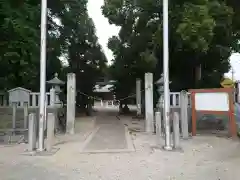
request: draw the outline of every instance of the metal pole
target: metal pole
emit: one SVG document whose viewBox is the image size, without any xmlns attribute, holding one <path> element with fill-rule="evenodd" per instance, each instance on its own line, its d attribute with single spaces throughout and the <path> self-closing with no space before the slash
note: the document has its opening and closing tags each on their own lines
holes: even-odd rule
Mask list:
<svg viewBox="0 0 240 180">
<path fill-rule="evenodd" d="M 44 124 L 46 120 L 45 107 L 45 103 L 46 85 L 46 42 L 46 33 L 47 15 L 47 0 L 41 0 L 41 42 L 40 47 L 41 45 L 40 64 L 40 95 L 39 114 L 39 144 L 38 149 L 39 151 L 43 151 L 44 149 Z"/>
<path fill-rule="evenodd" d="M 164 149 L 167 150 L 172 150 L 170 139 L 170 101 L 169 82 L 169 48 L 168 22 L 168 0 L 163 0 L 163 64 L 164 82 L 164 112 L 165 130 L 165 144 Z"/>
</svg>

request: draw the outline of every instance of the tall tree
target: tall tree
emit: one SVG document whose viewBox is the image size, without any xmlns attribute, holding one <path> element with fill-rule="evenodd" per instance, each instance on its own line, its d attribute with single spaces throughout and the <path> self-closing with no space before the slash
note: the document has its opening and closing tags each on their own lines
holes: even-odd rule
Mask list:
<svg viewBox="0 0 240 180">
<path fill-rule="evenodd" d="M 77 84 L 77 91 L 79 92 L 77 98 L 77 104 L 84 109 L 89 102 L 89 99 L 87 95 L 92 96 L 92 91 L 96 82 L 96 81 L 101 74 L 103 69 L 106 65 L 106 58 L 103 52 L 101 47 L 98 42 L 98 39 L 95 33 L 95 29 L 94 24 L 92 20 L 89 16 L 87 10 L 87 0 L 73 0 L 66 2 L 62 2 L 62 6 L 58 5 L 63 8 L 61 12 L 54 13 L 60 18 L 62 27 L 60 27 L 60 38 L 63 51 L 67 54 L 67 58 L 69 65 L 71 71 L 76 73 Z"/>
<path fill-rule="evenodd" d="M 85 93 L 91 95 L 92 90 L 96 80 L 105 66 L 106 58 L 98 42 L 95 32 L 93 21 L 89 18 L 86 6 L 88 0 L 73 0 L 69 1 L 63 0 L 54 0 L 48 1 L 47 48 L 47 79 L 52 78 L 55 72 L 59 73 L 61 78 L 68 72 L 75 72 L 77 77 L 77 90 Z M 35 91 L 39 90 L 40 58 L 40 1 L 26 0 L 22 1 L 6 0 L 0 1 L 0 31 L 1 35 L 0 40 L 0 89 L 4 90 L 18 86 L 22 86 Z M 64 68 L 61 58 L 69 64 L 68 68 Z M 81 99 L 80 103 L 84 106 L 87 102 Z"/>
<path fill-rule="evenodd" d="M 173 91 L 197 87 L 217 87 L 224 73 L 228 71 L 229 67 L 228 59 L 232 52 L 237 49 L 239 37 L 239 22 L 237 19 L 240 9 L 239 2 L 235 0 L 230 1 L 218 0 L 174 0 L 169 3 L 169 38 L 170 46 L 169 50 L 170 58 L 170 78 L 172 82 L 170 86 Z M 133 89 L 136 76 L 137 77 L 143 78 L 143 74 L 148 71 L 155 73 L 155 80 L 161 74 L 163 62 L 163 46 L 162 30 L 163 26 L 162 17 L 162 1 L 158 0 L 137 0 L 133 1 L 125 0 L 106 0 L 103 9 L 103 14 L 108 18 L 110 23 L 121 26 L 119 36 L 110 38 L 109 43 L 109 47 L 113 52 L 115 56 L 115 61 L 112 68 L 114 77 L 116 77 L 117 82 L 115 87 L 121 92 L 121 88 L 126 87 Z"/>
<path fill-rule="evenodd" d="M 4 1 L 0 1 L 0 31 L 1 35 L 0 40 L 0 64 L 1 68 L 0 75 L 0 89 L 4 90 L 10 88 L 17 86 L 21 86 L 26 85 L 27 89 L 32 87 L 37 83 L 35 83 L 38 73 L 37 67 L 39 67 L 39 49 L 39 23 L 38 25 L 39 17 L 39 11 L 38 4 L 30 0 L 18 2 L 12 0 L 10 1 L 6 1 L 2 0 Z"/>
</svg>

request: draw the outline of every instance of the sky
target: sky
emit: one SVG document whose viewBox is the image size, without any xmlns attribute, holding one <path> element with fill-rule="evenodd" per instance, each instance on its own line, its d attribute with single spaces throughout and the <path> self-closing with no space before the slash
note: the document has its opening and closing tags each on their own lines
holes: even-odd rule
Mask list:
<svg viewBox="0 0 240 180">
<path fill-rule="evenodd" d="M 107 58 L 109 63 L 110 63 L 113 58 L 113 56 L 112 51 L 107 48 L 108 39 L 113 36 L 118 34 L 120 28 L 115 26 L 116 25 L 111 25 L 108 23 L 108 19 L 103 16 L 101 11 L 101 7 L 104 3 L 104 0 L 89 0 L 88 3 L 88 11 L 89 15 L 93 20 L 96 28 L 96 32 L 99 39 L 99 42 L 102 46 L 104 52 Z"/>
<path fill-rule="evenodd" d="M 234 53 L 236 54 L 232 54 L 231 58 L 230 56 L 230 61 L 231 67 L 232 65 L 232 70 L 230 70 L 229 72 L 225 74 L 226 76 L 232 79 L 232 72 L 233 69 L 233 79 L 236 80 L 240 81 L 240 54 L 238 53 Z"/>
<path fill-rule="evenodd" d="M 93 20 L 96 28 L 96 32 L 99 39 L 99 43 L 100 43 L 106 56 L 108 60 L 109 64 L 111 64 L 111 61 L 113 58 L 112 52 L 107 47 L 108 40 L 111 36 L 119 34 L 118 33 L 120 28 L 115 26 L 116 25 L 110 25 L 108 22 L 107 18 L 105 18 L 102 14 L 101 10 L 101 6 L 104 4 L 104 0 L 89 0 L 88 5 L 88 11 L 89 15 Z M 239 53 L 235 53 L 228 59 L 230 59 L 230 63 L 232 67 L 234 73 L 233 74 L 234 80 L 240 80 L 240 55 Z M 232 71 L 230 70 L 229 72 L 224 75 L 227 77 L 232 78 Z"/>
</svg>

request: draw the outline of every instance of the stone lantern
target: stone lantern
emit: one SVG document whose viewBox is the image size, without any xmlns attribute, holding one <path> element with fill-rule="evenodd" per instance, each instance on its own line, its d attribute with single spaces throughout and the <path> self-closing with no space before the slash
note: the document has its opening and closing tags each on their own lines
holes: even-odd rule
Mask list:
<svg viewBox="0 0 240 180">
<path fill-rule="evenodd" d="M 158 90 L 157 90 L 159 94 L 159 99 L 157 105 L 157 109 L 160 110 L 163 108 L 164 104 L 164 78 L 162 73 L 161 76 L 155 83 L 158 87 Z M 170 81 L 169 83 L 171 83 Z"/>
<path fill-rule="evenodd" d="M 54 78 L 46 82 L 51 85 L 52 85 L 52 88 L 50 89 L 54 89 L 55 93 L 55 104 L 61 104 L 60 97 L 59 99 L 59 95 L 61 92 L 60 85 L 64 85 L 66 83 L 58 78 L 58 73 L 55 73 L 54 76 Z"/>
</svg>

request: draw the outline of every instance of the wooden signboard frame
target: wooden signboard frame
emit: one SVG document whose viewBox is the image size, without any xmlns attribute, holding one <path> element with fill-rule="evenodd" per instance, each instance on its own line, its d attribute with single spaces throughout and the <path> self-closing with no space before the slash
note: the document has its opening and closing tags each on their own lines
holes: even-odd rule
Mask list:
<svg viewBox="0 0 240 180">
<path fill-rule="evenodd" d="M 235 91 L 231 88 L 220 88 L 216 89 L 192 89 L 188 91 L 191 93 L 192 111 L 192 136 L 196 136 L 197 122 L 197 112 L 203 114 L 207 114 L 224 115 L 228 115 L 229 119 L 229 129 L 231 137 L 237 137 L 237 131 L 234 113 L 234 102 L 233 91 Z M 206 108 L 206 109 L 197 110 L 196 107 L 196 103 L 198 103 L 196 99 L 196 95 L 203 94 L 203 93 L 207 94 L 214 93 L 215 95 L 218 94 L 223 94 L 223 93 L 227 94 L 228 100 L 228 107 L 222 108 L 222 110 L 210 110 Z"/>
</svg>

